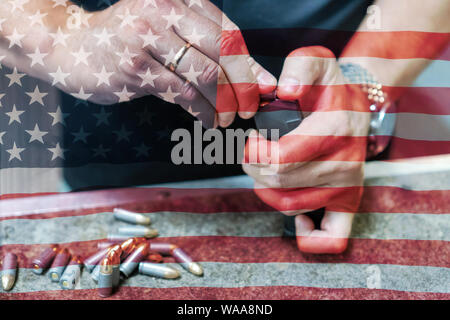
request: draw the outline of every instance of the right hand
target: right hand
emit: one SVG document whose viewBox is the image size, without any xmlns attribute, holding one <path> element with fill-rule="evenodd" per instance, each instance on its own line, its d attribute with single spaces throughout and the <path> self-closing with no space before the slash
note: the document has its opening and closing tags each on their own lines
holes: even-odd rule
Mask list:
<svg viewBox="0 0 450 320">
<path fill-rule="evenodd" d="M 67 40 L 67 47 L 59 43 L 53 44 L 48 73 L 53 73 L 60 67 L 63 73 L 69 73 L 64 85 L 60 82 L 54 84 L 68 93 L 77 94 L 82 87 L 85 93 L 92 94 L 87 100 L 101 104 L 111 104 L 149 95 L 155 95 L 169 102 L 176 103 L 196 115 L 208 127 L 219 125 L 225 128 L 233 122 L 236 112 L 243 118 L 251 118 L 256 112 L 259 106 L 259 94 L 273 91 L 276 86 L 276 79 L 250 57 L 240 31 L 220 10 L 207 0 L 201 0 L 202 7 L 189 0 L 155 0 L 153 5 L 151 0 L 128 0 L 119 2 L 103 11 L 94 13 L 88 21 L 89 27 L 83 26 L 79 29 L 67 30 L 71 35 Z M 164 66 L 173 59 L 173 55 L 181 49 L 189 41 L 192 45 L 184 56 L 174 73 Z M 80 52 L 81 47 L 86 52 L 91 53 L 86 60 L 88 64 L 78 60 L 71 54 Z M 95 75 L 103 71 L 112 75 L 104 83 Z M 99 36 L 105 32 L 113 36 L 101 42 Z M 122 100 L 115 93 L 125 92 Z"/>
</svg>

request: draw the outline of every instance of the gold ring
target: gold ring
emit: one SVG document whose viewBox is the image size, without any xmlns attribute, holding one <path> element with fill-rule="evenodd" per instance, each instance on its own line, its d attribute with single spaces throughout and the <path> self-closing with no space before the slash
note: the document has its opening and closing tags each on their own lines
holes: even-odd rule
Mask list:
<svg viewBox="0 0 450 320">
<path fill-rule="evenodd" d="M 191 46 L 191 44 L 190 43 L 186 43 L 175 55 L 172 61 L 167 64 L 167 67 L 174 73 L 177 68 L 179 63 L 188 50 Z"/>
</svg>

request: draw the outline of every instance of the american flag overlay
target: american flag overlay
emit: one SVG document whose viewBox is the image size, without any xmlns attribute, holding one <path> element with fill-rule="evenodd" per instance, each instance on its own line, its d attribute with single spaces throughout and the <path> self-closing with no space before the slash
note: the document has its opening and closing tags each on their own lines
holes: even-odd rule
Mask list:
<svg viewBox="0 0 450 320">
<path fill-rule="evenodd" d="M 84 258 L 98 251 L 97 246 L 125 222 L 113 221 L 113 208 L 124 208 L 150 216 L 160 236 L 150 241 L 176 243 L 204 267 L 204 277 L 196 277 L 179 268 L 171 256 L 163 261 L 181 271 L 181 279 L 170 281 L 138 275 L 125 279 L 111 299 L 450 299 L 450 106 L 450 27 L 430 30 L 422 22 L 411 17 L 395 30 L 361 29 L 360 25 L 378 2 L 360 0 L 338 4 L 330 0 L 311 1 L 229 0 L 135 0 L 130 8 L 122 1 L 106 0 L 91 1 L 39 0 L 43 7 L 29 13 L 33 0 L 4 0 L 0 8 L 0 91 L 0 260 L 8 251 L 18 255 L 19 271 L 12 291 L 0 291 L 0 299 L 98 299 L 97 287 L 85 269 L 75 290 L 65 290 L 30 271 L 30 261 L 51 244 L 57 244 Z M 396 115 L 395 132 L 380 132 L 376 135 L 390 138 L 389 148 L 374 161 L 366 162 L 367 132 L 326 131 L 341 118 L 358 124 L 368 120 L 369 109 L 339 97 L 360 87 L 342 76 L 309 78 L 301 85 L 309 91 L 299 101 L 303 114 L 309 117 L 304 129 L 279 141 L 305 148 L 281 154 L 277 164 L 287 167 L 322 163 L 332 167 L 345 163 L 364 165 L 364 177 L 316 185 L 296 184 L 288 176 L 274 184 L 254 178 L 252 169 L 241 170 L 240 164 L 174 164 L 170 154 L 176 144 L 170 137 L 179 128 L 195 135 L 197 119 L 203 121 L 202 135 L 209 127 L 255 128 L 254 120 L 241 115 L 256 112 L 258 106 L 251 103 L 259 94 L 256 76 L 263 68 L 278 79 L 285 65 L 311 60 L 323 66 L 336 58 L 342 63 L 367 63 L 392 70 L 406 65 L 415 79 L 403 82 L 387 77 L 378 79 L 388 93 L 398 99 L 396 113 L 386 113 L 389 121 Z M 335 254 L 300 253 L 295 238 L 283 237 L 283 212 L 322 209 L 355 214 L 346 252 Z M 42 39 L 39 31 L 48 27 L 50 12 L 59 12 L 65 22 Z M 143 22 L 140 11 L 158 14 L 158 22 L 151 26 Z M 191 44 L 172 73 L 178 49 L 184 45 L 179 38 Z M 200 16 L 204 27 L 185 27 L 194 17 Z M 328 49 L 304 53 L 295 49 L 314 46 Z M 374 53 L 374 47 L 383 42 L 390 43 L 386 51 Z M 244 163 L 253 152 L 248 141 Z M 411 50 L 409 45 L 420 43 L 422 50 Z M 311 156 L 322 148 L 334 151 Z M 218 31 L 220 36 L 212 42 L 209 35 Z M 220 68 L 205 67 L 205 60 L 210 66 L 220 62 Z M 201 59 L 195 55 L 207 51 Z M 138 36 L 128 36 L 132 29 Z"/>
</svg>

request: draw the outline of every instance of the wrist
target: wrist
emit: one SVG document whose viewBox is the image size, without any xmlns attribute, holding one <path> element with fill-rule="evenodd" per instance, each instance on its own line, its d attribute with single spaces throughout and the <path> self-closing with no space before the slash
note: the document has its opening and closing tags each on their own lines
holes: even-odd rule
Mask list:
<svg viewBox="0 0 450 320">
<path fill-rule="evenodd" d="M 341 70 L 346 79 L 352 84 L 356 84 L 360 85 L 361 89 L 364 93 L 369 104 L 369 108 L 371 115 L 368 137 L 367 154 L 367 159 L 375 157 L 386 149 L 394 132 L 396 119 L 396 103 L 390 99 L 390 95 L 385 91 L 383 85 L 368 71 L 359 65 L 351 63 L 340 63 Z"/>
</svg>

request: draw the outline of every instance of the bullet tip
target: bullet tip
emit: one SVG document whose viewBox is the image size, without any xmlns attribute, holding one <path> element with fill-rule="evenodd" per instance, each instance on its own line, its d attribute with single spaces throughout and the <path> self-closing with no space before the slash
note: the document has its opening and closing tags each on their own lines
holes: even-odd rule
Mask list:
<svg viewBox="0 0 450 320">
<path fill-rule="evenodd" d="M 151 219 L 148 217 L 141 215 L 137 217 L 137 223 L 143 225 L 150 225 L 151 223 Z"/>
<path fill-rule="evenodd" d="M 170 269 L 166 271 L 164 275 L 166 277 L 164 278 L 171 279 L 175 279 L 180 277 L 180 272 L 177 270 L 171 268 L 167 268 Z"/>
<path fill-rule="evenodd" d="M 2 276 L 2 286 L 5 291 L 7 291 L 11 290 L 13 286 L 15 281 L 15 277 L 13 275 L 7 274 Z"/>
<path fill-rule="evenodd" d="M 203 274 L 203 268 L 197 263 L 193 262 L 189 264 L 189 271 L 195 275 L 200 276 L 204 275 Z"/>
</svg>

